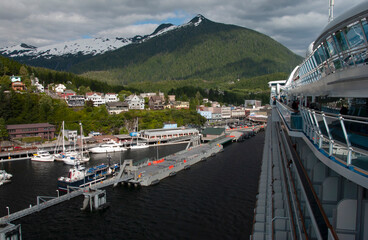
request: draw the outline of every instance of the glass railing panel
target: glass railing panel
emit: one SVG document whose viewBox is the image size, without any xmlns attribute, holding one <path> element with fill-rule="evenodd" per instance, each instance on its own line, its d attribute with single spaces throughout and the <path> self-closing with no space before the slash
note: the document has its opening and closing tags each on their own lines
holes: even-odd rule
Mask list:
<svg viewBox="0 0 368 240">
<path fill-rule="evenodd" d="M 352 154 L 352 165 L 364 170 L 368 171 L 368 155 L 360 152 L 353 149 Z"/>
<path fill-rule="evenodd" d="M 348 151 L 347 147 L 342 146 L 342 145 L 335 144 L 333 148 L 333 156 L 336 157 L 346 163 L 347 163 L 348 155 Z"/>
<path fill-rule="evenodd" d="M 279 102 L 277 102 L 277 106 L 281 115 L 287 125 L 289 129 L 294 130 L 302 130 L 303 126 L 303 121 L 302 117 L 298 111 L 295 111 L 291 108 Z"/>
</svg>

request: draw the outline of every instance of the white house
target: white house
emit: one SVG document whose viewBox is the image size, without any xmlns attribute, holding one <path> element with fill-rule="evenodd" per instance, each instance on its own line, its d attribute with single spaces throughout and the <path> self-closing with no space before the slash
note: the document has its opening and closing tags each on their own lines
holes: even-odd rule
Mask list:
<svg viewBox="0 0 368 240">
<path fill-rule="evenodd" d="M 144 98 L 140 97 L 142 96 L 137 96 L 136 94 L 128 96 L 125 100 L 125 102 L 129 104 L 129 109 L 138 109 L 143 110 L 144 108 Z"/>
<path fill-rule="evenodd" d="M 102 93 L 93 92 L 89 92 L 87 93 L 86 94 L 86 101 L 90 101 L 89 100 L 93 101 L 93 105 L 95 106 L 99 106 L 105 104 L 105 99 Z"/>
<path fill-rule="evenodd" d="M 117 102 L 119 101 L 118 96 L 117 94 L 113 93 L 106 93 L 105 96 L 105 101 L 106 103 L 111 102 Z"/>
<path fill-rule="evenodd" d="M 14 75 L 10 77 L 10 79 L 12 83 L 17 82 L 21 82 L 21 77 L 19 76 L 14 76 Z"/>
<path fill-rule="evenodd" d="M 58 84 L 54 89 L 56 93 L 62 93 L 66 90 L 66 86 L 62 84 Z"/>
</svg>

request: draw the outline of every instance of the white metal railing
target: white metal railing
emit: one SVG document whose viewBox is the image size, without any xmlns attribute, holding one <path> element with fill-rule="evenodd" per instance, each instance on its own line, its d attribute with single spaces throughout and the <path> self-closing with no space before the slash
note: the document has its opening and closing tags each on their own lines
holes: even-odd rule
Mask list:
<svg viewBox="0 0 368 240">
<path fill-rule="evenodd" d="M 354 166 L 368 171 L 368 162 L 364 163 L 368 160 L 368 118 L 359 117 L 321 112 L 304 107 L 300 107 L 300 114 L 303 119 L 303 125 L 302 129 L 304 133 L 313 143 L 318 149 L 323 150 L 329 157 L 334 156 L 346 163 L 347 166 Z M 284 112 L 281 107 L 280 114 Z"/>
</svg>

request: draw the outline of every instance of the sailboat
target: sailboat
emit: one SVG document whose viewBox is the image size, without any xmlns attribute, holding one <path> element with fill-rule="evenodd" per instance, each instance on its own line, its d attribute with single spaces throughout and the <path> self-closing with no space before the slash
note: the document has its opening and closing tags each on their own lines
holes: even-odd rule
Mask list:
<svg viewBox="0 0 368 240">
<path fill-rule="evenodd" d="M 70 157 L 76 157 L 78 153 L 75 150 L 75 146 L 73 150 L 66 150 L 65 145 L 65 124 L 63 120 L 62 124 L 62 127 L 61 132 L 58 137 L 57 143 L 54 152 L 54 157 L 55 161 L 64 161 L 65 158 Z M 60 150 L 60 140 L 61 142 L 61 152 L 59 152 Z"/>
<path fill-rule="evenodd" d="M 146 143 L 140 142 L 137 140 L 139 139 L 138 134 L 138 117 L 137 120 L 137 132 L 129 134 L 133 137 L 134 136 L 136 136 L 136 142 L 137 143 L 133 144 L 133 139 L 132 141 L 132 145 L 131 143 L 130 149 L 140 149 L 147 148 L 150 146 Z"/>
<path fill-rule="evenodd" d="M 76 156 L 68 156 L 63 159 L 64 163 L 68 165 L 78 165 L 82 163 L 88 162 L 90 160 L 90 156 L 89 156 L 87 151 L 84 151 L 83 142 L 83 130 L 81 122 L 80 124 L 80 143 L 81 141 L 80 150 Z"/>
</svg>

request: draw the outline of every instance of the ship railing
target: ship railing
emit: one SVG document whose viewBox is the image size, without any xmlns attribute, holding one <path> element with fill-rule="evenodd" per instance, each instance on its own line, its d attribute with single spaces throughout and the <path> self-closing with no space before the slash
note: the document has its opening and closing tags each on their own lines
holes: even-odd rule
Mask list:
<svg viewBox="0 0 368 240">
<path fill-rule="evenodd" d="M 301 131 L 302 129 L 303 123 L 303 119 L 300 113 L 301 112 L 296 111 L 288 106 L 278 101 L 276 101 L 276 105 L 281 115 L 281 116 L 289 129 L 289 130 L 296 131 Z"/>
<path fill-rule="evenodd" d="M 311 140 L 316 147 L 324 152 L 328 157 L 336 157 L 348 166 L 354 166 L 368 171 L 368 118 L 345 115 L 321 112 L 304 107 L 300 107 L 300 112 L 303 119 L 303 131 L 307 137 Z"/>
</svg>

